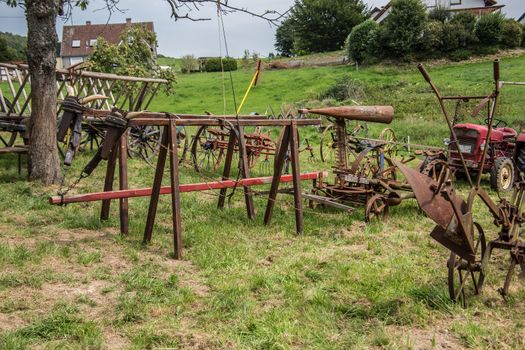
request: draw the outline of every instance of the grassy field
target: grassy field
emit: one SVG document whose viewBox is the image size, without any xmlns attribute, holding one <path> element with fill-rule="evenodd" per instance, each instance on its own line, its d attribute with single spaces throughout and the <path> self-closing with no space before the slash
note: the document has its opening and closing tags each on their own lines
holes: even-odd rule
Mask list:
<svg viewBox="0 0 525 350">
<path fill-rule="evenodd" d="M 226 211 L 216 210 L 217 195 L 211 192 L 182 194 L 184 261 L 171 260 L 170 198 L 166 196 L 161 199 L 152 245 L 141 245 L 148 203 L 148 199 L 130 199 L 130 236 L 123 238 L 118 235 L 117 201 L 112 206 L 112 217 L 103 223 L 99 219 L 100 203 L 51 207 L 46 201 L 58 188 L 26 183 L 24 175 L 17 175 L 15 157 L 3 156 L 0 160 L 0 319 L 0 349 L 158 349 L 162 348 L 189 349 L 508 349 L 525 348 L 525 287 L 516 277 L 507 302 L 496 293 L 504 279 L 508 256 L 496 253 L 483 295 L 473 298 L 467 310 L 448 301 L 445 267 L 449 252 L 428 236 L 434 224 L 422 215 L 413 200 L 392 208 L 389 222 L 364 225 L 362 207 L 350 215 L 333 209 L 305 209 L 305 234 L 294 236 L 293 198 L 280 194 L 272 223 L 266 227 L 261 223 L 266 203 L 264 196 L 256 196 L 257 219 L 247 220 L 241 190 L 236 193 Z M 448 136 L 435 100 L 414 66 L 364 68 L 357 72 L 348 67 L 312 68 L 283 71 L 264 71 L 261 84 L 253 92 L 243 112 L 265 113 L 269 106 L 275 109 L 317 105 L 316 97 L 339 77 L 352 76 L 365 93 L 356 95 L 362 104 L 393 104 L 397 115 L 392 127 L 400 138 L 410 135 L 413 141 L 438 145 Z M 176 95 L 158 97 L 152 110 L 190 113 L 224 113 L 221 74 L 205 73 L 179 76 Z M 442 66 L 436 64 L 429 69 L 436 82 L 448 94 L 490 92 L 490 61 Z M 517 128 L 521 128 L 523 109 L 522 88 L 504 87 L 500 108 L 501 115 Z M 130 187 L 152 186 L 153 170 L 141 160 L 130 160 Z M 525 80 L 525 56 L 504 58 L 502 62 L 502 80 Z M 81 181 L 74 194 L 101 190 L 105 171 L 102 166 L 89 178 Z M 182 168 L 181 183 L 202 182 L 217 174 L 198 175 L 187 162 Z M 248 84 L 252 71 L 233 72 L 237 101 Z M 497 233 L 482 205 L 476 208 L 475 219 L 483 224 L 490 238 Z M 80 154 L 68 176 L 67 183 L 73 181 L 92 154 Z M 301 170 L 330 170 L 331 164 L 312 162 L 303 153 Z M 320 139 L 316 129 L 300 130 L 316 143 Z M 226 74 L 227 112 L 234 110 Z M 380 126 L 372 126 L 371 135 L 377 135 Z M 264 174 L 257 166 L 253 175 Z M 305 191 L 312 185 L 303 183 Z"/>
</svg>

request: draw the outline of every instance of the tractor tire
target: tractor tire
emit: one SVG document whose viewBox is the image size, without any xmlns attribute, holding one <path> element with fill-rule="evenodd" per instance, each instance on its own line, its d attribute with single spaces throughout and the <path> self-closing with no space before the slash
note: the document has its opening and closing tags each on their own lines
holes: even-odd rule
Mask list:
<svg viewBox="0 0 525 350">
<path fill-rule="evenodd" d="M 518 171 L 522 173 L 525 173 L 525 146 L 522 146 L 518 151 L 517 153 L 516 164 Z"/>
<path fill-rule="evenodd" d="M 496 159 L 493 167 L 490 173 L 490 179 L 491 187 L 496 190 L 502 192 L 507 192 L 511 190 L 515 181 L 516 174 L 515 167 L 513 161 L 509 158 L 501 157 Z"/>
</svg>

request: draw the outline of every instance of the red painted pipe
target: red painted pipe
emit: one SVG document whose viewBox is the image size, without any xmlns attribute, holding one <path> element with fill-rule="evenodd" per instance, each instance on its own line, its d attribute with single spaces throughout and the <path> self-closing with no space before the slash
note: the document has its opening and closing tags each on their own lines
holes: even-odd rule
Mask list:
<svg viewBox="0 0 525 350">
<path fill-rule="evenodd" d="M 141 189 L 133 189 L 102 192 L 75 195 L 62 198 L 61 196 L 53 196 L 49 198 L 49 203 L 55 205 L 84 202 L 88 202 L 112 199 L 118 199 L 150 196 L 152 192 L 152 188 L 143 188 Z M 268 184 L 272 182 L 272 176 L 266 177 L 250 178 L 237 181 L 231 180 L 217 181 L 204 183 L 184 184 L 179 186 L 179 192 L 190 192 L 212 190 L 226 188 L 232 188 L 236 186 L 254 186 Z M 321 172 L 300 173 L 300 181 L 317 179 L 320 176 Z M 282 175 L 280 179 L 280 183 L 293 182 L 293 175 Z M 161 188 L 160 195 L 171 194 L 171 186 L 165 186 Z"/>
</svg>

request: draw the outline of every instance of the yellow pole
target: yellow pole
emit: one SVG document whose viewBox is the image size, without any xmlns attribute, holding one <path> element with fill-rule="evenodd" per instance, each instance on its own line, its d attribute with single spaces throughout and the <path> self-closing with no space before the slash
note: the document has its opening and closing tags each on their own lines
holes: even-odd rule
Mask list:
<svg viewBox="0 0 525 350">
<path fill-rule="evenodd" d="M 251 90 L 256 83 L 258 79 L 260 73 L 261 61 L 259 60 L 257 65 L 257 69 L 253 77 L 247 90 L 246 91 L 244 96 L 236 112 L 238 114 L 240 114 L 241 111 L 243 106 L 246 101 Z"/>
</svg>

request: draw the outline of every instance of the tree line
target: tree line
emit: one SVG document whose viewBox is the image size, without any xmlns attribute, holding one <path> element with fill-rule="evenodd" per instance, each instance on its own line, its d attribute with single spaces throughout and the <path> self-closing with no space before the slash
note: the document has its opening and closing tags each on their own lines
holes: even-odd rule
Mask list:
<svg viewBox="0 0 525 350">
<path fill-rule="evenodd" d="M 349 57 L 359 63 L 372 63 L 386 59 L 407 61 L 417 59 L 448 57 L 453 60 L 466 59 L 473 55 L 493 53 L 502 48 L 515 48 L 523 43 L 523 26 L 515 20 L 506 18 L 498 12 L 478 16 L 464 11 L 454 15 L 447 7 L 438 6 L 429 11 L 421 0 L 392 0 L 390 14 L 380 24 L 370 18 L 370 9 L 360 0 L 297 0 L 286 19 L 281 23 L 276 32 L 276 48 L 282 56 L 291 56 L 346 49 Z"/>
<path fill-rule="evenodd" d="M 18 35 L 5 32 L 0 32 L 0 62 L 19 61 L 26 61 L 27 38 L 23 36 Z"/>
</svg>

